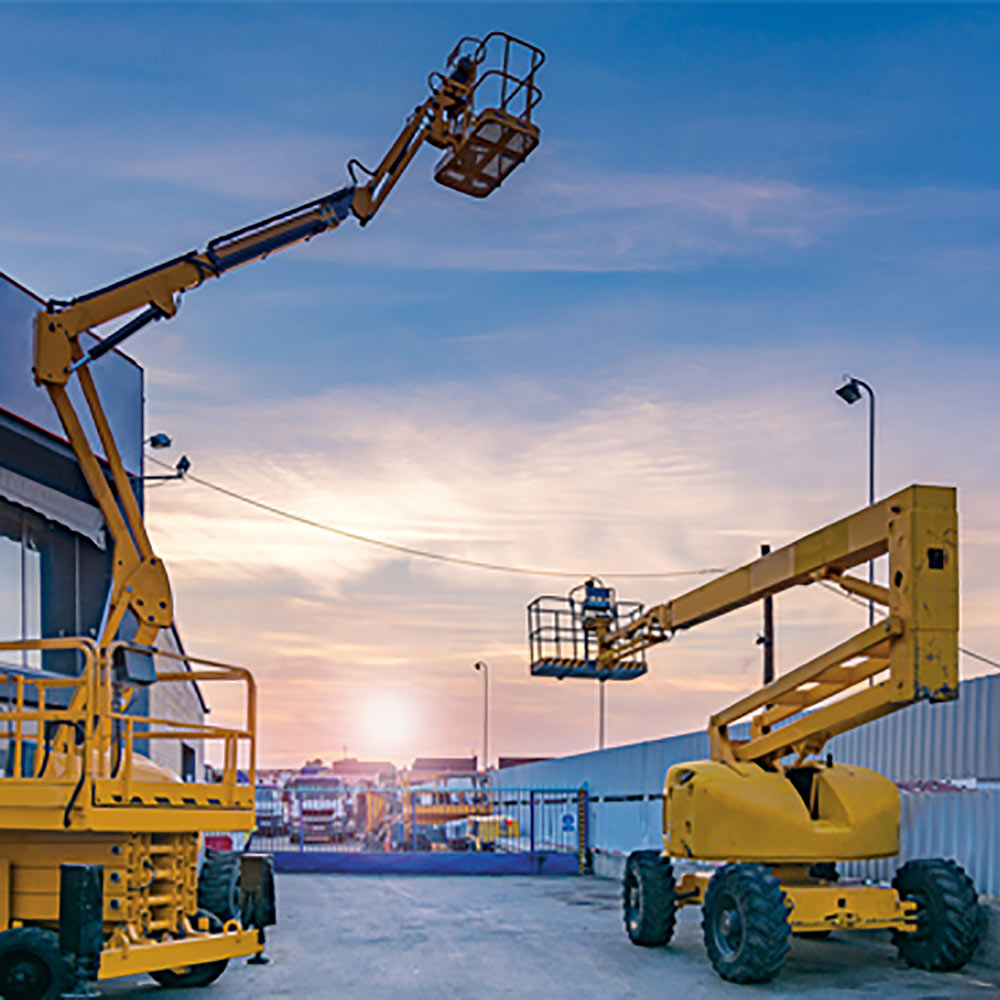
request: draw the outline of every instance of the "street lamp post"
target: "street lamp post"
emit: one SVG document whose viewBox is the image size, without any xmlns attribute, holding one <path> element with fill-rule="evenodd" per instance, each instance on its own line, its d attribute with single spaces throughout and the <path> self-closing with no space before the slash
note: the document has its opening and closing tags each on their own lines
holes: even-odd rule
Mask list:
<svg viewBox="0 0 1000 1000">
<path fill-rule="evenodd" d="M 603 750 L 605 747 L 605 722 L 606 718 L 605 689 L 605 681 L 602 677 L 599 681 L 599 749 Z"/>
<path fill-rule="evenodd" d="M 861 398 L 862 390 L 867 393 L 869 402 L 868 413 L 869 417 L 868 482 L 868 505 L 873 505 L 875 501 L 875 395 L 873 390 L 866 382 L 845 374 L 846 383 L 839 388 L 835 390 L 836 394 L 851 406 Z M 874 602 L 869 600 L 869 626 L 874 625 Z M 870 584 L 874 582 L 874 560 L 869 560 L 869 571 L 868 576 Z"/>
<path fill-rule="evenodd" d="M 483 661 L 477 661 L 474 665 L 475 670 L 483 672 L 484 686 L 483 727 L 483 759 L 482 768 L 485 773 L 488 763 L 488 751 L 489 747 L 488 743 L 489 705 L 489 671 L 488 664 Z"/>
<path fill-rule="evenodd" d="M 168 475 L 153 475 L 129 476 L 134 482 L 158 480 L 168 480 L 183 479 L 189 470 L 191 463 L 186 455 L 182 455 L 180 459 L 175 465 L 175 472 Z M 172 447 L 173 442 L 168 434 L 161 432 L 152 435 L 144 440 L 143 444 L 153 449 L 160 450 Z"/>
</svg>

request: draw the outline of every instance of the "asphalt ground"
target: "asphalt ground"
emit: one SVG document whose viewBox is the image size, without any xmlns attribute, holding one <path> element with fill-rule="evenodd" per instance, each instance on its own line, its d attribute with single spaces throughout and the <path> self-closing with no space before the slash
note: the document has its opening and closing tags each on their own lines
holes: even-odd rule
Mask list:
<svg viewBox="0 0 1000 1000">
<path fill-rule="evenodd" d="M 1000 970 L 973 963 L 960 973 L 934 974 L 913 970 L 899 960 L 885 933 L 837 933 L 826 941 L 794 940 L 787 964 L 776 981 L 764 986 L 735 986 L 718 979 L 705 957 L 699 913 L 692 908 L 682 911 L 674 941 L 666 948 L 644 949 L 630 945 L 621 927 L 617 884 L 596 878 L 280 875 L 277 886 L 280 924 L 269 935 L 270 966 L 250 966 L 235 960 L 219 980 L 205 990 L 165 990 L 143 976 L 101 984 L 101 994 L 122 999 L 148 997 L 160 1000 L 241 1000 L 284 997 L 347 1000 L 447 1000 L 494 1000 L 505 997 L 579 1000 L 629 998 L 755 998 L 763 994 L 799 998 L 868 997 L 925 999 L 997 997 L 1000 986 Z"/>
</svg>

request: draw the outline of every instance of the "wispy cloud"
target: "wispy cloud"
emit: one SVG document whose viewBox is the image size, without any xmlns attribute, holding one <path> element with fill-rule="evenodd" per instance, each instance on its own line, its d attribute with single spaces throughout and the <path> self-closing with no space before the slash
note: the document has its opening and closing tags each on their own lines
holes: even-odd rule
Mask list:
<svg viewBox="0 0 1000 1000">
<path fill-rule="evenodd" d="M 883 191 L 840 185 L 797 182 L 774 171 L 748 175 L 723 171 L 646 173 L 586 170 L 572 163 L 572 151 L 556 144 L 554 151 L 544 148 L 487 204 L 474 203 L 432 184 L 427 177 L 429 155 L 417 162 L 364 238 L 331 237 L 309 247 L 310 256 L 393 268 L 534 271 L 677 271 L 729 259 L 745 259 L 776 252 L 804 252 L 848 231 L 858 233 L 881 221 L 898 225 L 901 221 L 967 219 L 1000 213 L 1000 192 L 994 189 L 967 190 L 928 186 Z M 225 205 L 214 213 L 222 225 L 248 221 L 259 215 L 313 198 L 349 182 L 342 165 L 360 146 L 350 139 L 285 132 L 263 125 L 249 135 L 219 122 L 215 131 L 176 138 L 167 147 L 139 136 L 88 136 L 69 165 L 63 154 L 67 139 L 37 126 L 7 133 L 0 145 L 0 165 L 61 176 L 70 184 L 115 185 L 115 199 L 160 200 L 169 192 L 197 195 L 188 214 L 171 209 L 170 225 L 187 240 L 205 240 L 202 195 L 219 196 Z M 101 234 L 94 248 L 132 246 L 138 260 L 147 261 L 131 214 L 122 246 L 106 218 L 98 229 L 90 219 L 61 216 L 58 233 L 43 222 L 38 229 L 10 228 L 6 237 L 12 244 L 27 241 L 77 246 Z"/>
<path fill-rule="evenodd" d="M 618 271 L 622 270 L 677 270 L 728 257 L 743 257 L 777 247 L 803 250 L 869 212 L 855 192 L 806 187 L 777 177 L 750 179 L 711 174 L 602 174 L 577 170 L 555 156 L 540 156 L 530 177 L 516 175 L 497 197 L 505 202 L 503 217 L 487 218 L 484 206 L 456 203 L 447 193 L 425 192 L 420 204 L 364 246 L 341 247 L 329 242 L 321 253 L 343 260 L 349 252 L 356 258 L 407 267 L 454 267 L 466 269 Z M 459 232 L 484 234 L 469 245 L 456 239 Z"/>
<path fill-rule="evenodd" d="M 865 499 L 865 426 L 861 407 L 846 408 L 830 391 L 845 369 L 872 380 L 879 395 L 878 486 L 885 493 L 916 480 L 959 484 L 963 530 L 963 642 L 990 655 L 1000 650 L 993 558 L 1000 496 L 995 380 L 999 193 L 993 169 L 996 25 L 979 14 L 811 18 L 791 26 L 747 8 L 739 30 L 707 6 L 674 7 L 663 23 L 597 4 L 578 25 L 525 6 L 523 16 L 560 39 L 543 71 L 542 144 L 494 197 L 478 203 L 432 183 L 434 151 L 421 152 L 371 227 L 351 225 L 199 292 L 177 319 L 132 342 L 147 367 L 148 428 L 168 430 L 202 476 L 314 519 L 391 541 L 488 561 L 595 572 L 733 564 L 857 506 Z M 317 37 L 365 37 L 380 15 L 337 7 L 256 9 L 235 27 L 224 9 L 203 11 L 195 34 L 164 5 L 121 17 L 87 7 L 61 16 L 3 9 L 7 105 L 0 123 L 0 267 L 45 296 L 67 297 L 186 251 L 216 235 L 342 186 L 348 156 L 378 162 L 454 28 L 452 8 L 400 10 L 377 60 L 362 46 L 340 45 L 337 60 L 315 59 Z M 478 743 L 481 678 L 470 665 L 484 655 L 493 667 L 496 746 L 506 752 L 558 753 L 594 745 L 597 686 L 530 679 L 525 668 L 524 604 L 563 583 L 424 564 L 281 521 L 186 483 L 149 491 L 152 531 L 172 571 L 182 626 L 192 650 L 251 663 L 261 679 L 264 760 L 294 762 L 306 754 L 465 752 Z M 652 655 L 651 675 L 608 691 L 612 742 L 692 728 L 759 677 L 756 610 L 688 632 Z M 863 623 L 865 612 L 819 587 L 778 599 L 779 660 L 783 669 Z M 685 583 L 617 580 L 623 595 L 651 602 L 675 595 Z M 410 718 L 386 751 L 383 720 Z M 213 709 L 224 719 L 236 704 L 212 691 Z M 172 58 L 149 61 L 148 38 Z"/>
<path fill-rule="evenodd" d="M 847 412 L 817 410 L 812 387 L 776 355 L 756 360 L 748 352 L 726 373 L 683 371 L 695 398 L 678 398 L 652 385 L 579 399 L 569 387 L 548 386 L 538 392 L 558 394 L 562 406 L 544 418 L 530 405 L 531 386 L 504 383 L 357 389 L 243 404 L 236 398 L 160 412 L 203 476 L 307 517 L 407 545 L 509 564 L 604 573 L 738 564 L 753 556 L 760 541 L 784 542 L 859 505 L 861 491 L 844 480 L 860 445 L 842 426 Z M 315 752 L 378 752 L 379 740 L 365 727 L 381 690 L 391 690 L 413 708 L 413 729 L 393 752 L 463 752 L 475 745 L 478 724 L 472 662 L 485 655 L 495 667 L 498 745 L 506 752 L 552 752 L 589 746 L 591 685 L 530 680 L 525 670 L 523 606 L 540 592 L 560 592 L 574 582 L 504 576 L 408 560 L 265 515 L 188 483 L 157 490 L 148 497 L 154 536 L 176 582 L 181 620 L 192 649 L 248 662 L 257 669 L 268 706 L 264 757 L 289 761 L 299 755 L 298 733 L 308 724 L 331 736 Z M 614 739 L 637 739 L 700 726 L 709 711 L 757 683 L 757 611 L 750 610 L 682 636 L 654 655 L 651 675 L 611 691 Z M 779 599 L 779 652 L 783 669 L 829 645 L 861 624 L 864 612 L 820 587 Z M 977 591 L 990 574 L 988 548 L 965 555 L 965 634 L 990 647 L 1000 643 L 1000 627 Z M 686 582 L 617 581 L 621 595 L 656 602 L 687 589 Z M 921 440 L 909 439 L 886 476 L 906 476 L 908 463 L 921 468 L 920 448 L 934 448 L 931 413 Z M 962 511 L 970 530 L 982 532 L 990 494 L 978 490 Z M 783 391 L 761 397 L 756 388 L 763 369 Z M 308 679 L 309 704 L 301 703 L 302 678 Z"/>
<path fill-rule="evenodd" d="M 290 132 L 265 125 L 235 128 L 221 121 L 203 121 L 197 129 L 173 136 L 168 143 L 158 139 L 155 129 L 140 122 L 128 136 L 116 131 L 103 133 L 97 125 L 75 139 L 64 131 L 33 123 L 8 123 L 0 128 L 0 165 L 36 171 L 92 183 L 129 181 L 146 182 L 161 189 L 165 185 L 235 200 L 265 203 L 287 199 L 304 201 L 348 182 L 344 165 L 358 144 L 344 137 Z M 65 152 L 68 142 L 75 148 L 71 162 Z"/>
</svg>

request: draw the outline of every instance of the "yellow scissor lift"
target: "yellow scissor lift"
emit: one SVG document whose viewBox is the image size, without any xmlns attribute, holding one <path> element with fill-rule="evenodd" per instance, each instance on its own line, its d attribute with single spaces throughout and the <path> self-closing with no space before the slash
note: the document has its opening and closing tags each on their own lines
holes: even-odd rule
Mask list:
<svg viewBox="0 0 1000 1000">
<path fill-rule="evenodd" d="M 836 762 L 822 751 L 831 738 L 921 700 L 944 702 L 958 698 L 958 537 L 955 489 L 915 485 L 674 599 L 617 621 L 611 612 L 587 620 L 594 648 L 589 658 L 553 664 L 551 655 L 532 661 L 533 674 L 594 677 L 609 673 L 617 663 L 638 663 L 645 650 L 687 629 L 791 588 L 825 581 L 885 607 L 887 617 L 712 716 L 708 728 L 711 760 L 672 765 L 666 776 L 663 819 L 664 851 L 636 851 L 627 860 L 623 888 L 624 921 L 629 938 L 637 945 L 656 946 L 669 942 L 680 906 L 701 905 L 706 949 L 721 977 L 740 983 L 769 981 L 783 966 L 792 935 L 825 936 L 834 930 L 890 930 L 901 956 L 912 965 L 933 971 L 959 969 L 971 956 L 981 937 L 982 919 L 972 881 L 954 861 L 940 859 L 907 861 L 889 886 L 839 880 L 835 862 L 893 857 L 899 853 L 900 795 L 895 783 L 867 768 Z M 889 587 L 872 584 L 847 573 L 850 569 L 887 553 Z M 722 864 L 675 877 L 672 859 Z M 729 727 L 749 718 L 749 739 L 734 739 Z"/>
<path fill-rule="evenodd" d="M 541 96 L 534 78 L 545 57 L 539 49 L 500 31 L 481 39 L 463 38 L 448 57 L 446 72 L 429 77 L 430 94 L 414 111 L 379 165 L 372 171 L 351 160 L 349 173 L 361 169 L 368 179 L 211 241 L 206 246 L 68 302 L 51 302 L 35 317 L 34 381 L 47 390 L 113 542 L 111 587 L 97 637 L 1 642 L 0 651 L 75 651 L 81 672 L 70 678 L 42 672 L 0 674 L 1 733 L 5 724 L 11 750 L 8 774 L 0 779 L 0 996 L 21 1000 L 55 1000 L 71 990 L 86 991 L 86 981 L 147 972 L 169 986 L 205 986 L 220 975 L 229 958 L 262 952 L 263 927 L 274 920 L 266 863 L 243 865 L 243 906 L 222 899 L 225 914 L 199 909 L 198 852 L 204 831 L 252 831 L 254 823 L 256 705 L 253 677 L 240 667 L 154 650 L 157 634 L 174 623 L 167 571 L 155 553 L 95 385 L 90 365 L 149 323 L 176 315 L 181 294 L 229 271 L 335 228 L 350 215 L 367 225 L 424 142 L 443 151 L 434 176 L 440 183 L 479 198 L 490 194 L 536 147 L 540 133 L 531 116 Z M 137 693 L 152 684 L 238 682 L 246 687 L 246 719 L 239 729 L 179 722 L 137 713 Z M 154 742 L 182 739 L 221 743 L 224 766 L 219 783 L 184 783 L 148 758 L 147 749 Z M 98 459 L 67 389 L 76 377 L 105 459 Z M 123 326 L 87 349 L 81 338 L 92 327 L 124 319 Z M 157 670 L 155 663 L 172 661 L 176 667 Z M 250 784 L 237 781 L 243 768 Z"/>
<path fill-rule="evenodd" d="M 29 673 L 0 676 L 11 706 L 0 718 L 9 741 L 7 776 L 0 778 L 0 927 L 0 996 L 56 998 L 74 986 L 76 959 L 85 959 L 84 971 L 102 979 L 148 972 L 166 985 L 206 985 L 222 972 L 229 958 L 259 954 L 264 946 L 258 930 L 199 909 L 198 859 L 201 833 L 214 830 L 252 831 L 253 823 L 256 694 L 252 674 L 240 668 L 187 657 L 173 669 L 157 669 L 154 684 L 229 681 L 246 687 L 244 725 L 235 729 L 136 714 L 130 703 L 142 686 L 128 681 L 126 658 L 137 654 L 148 663 L 150 648 L 114 641 L 103 651 L 95 640 L 77 638 L 0 643 L 0 650 L 76 651 L 84 667 L 77 677 L 33 676 Z M 67 920 L 73 924 L 72 900 L 65 899 L 62 866 L 100 866 L 98 939 L 89 954 L 66 944 Z M 221 744 L 222 774 L 219 783 L 183 783 L 142 752 L 151 742 L 200 740 Z M 238 766 L 244 765 L 250 784 L 238 782 Z M 157 651 L 155 659 L 182 660 L 175 654 Z"/>
</svg>

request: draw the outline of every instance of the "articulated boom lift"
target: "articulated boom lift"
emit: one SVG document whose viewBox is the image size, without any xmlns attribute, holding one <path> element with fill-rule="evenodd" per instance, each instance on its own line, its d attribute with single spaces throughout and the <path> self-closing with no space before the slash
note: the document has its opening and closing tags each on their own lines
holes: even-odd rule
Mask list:
<svg viewBox="0 0 1000 1000">
<path fill-rule="evenodd" d="M 775 976 L 786 958 L 790 934 L 821 937 L 836 929 L 889 929 L 906 961 L 929 970 L 956 969 L 968 961 L 980 938 L 980 915 L 972 882 L 953 861 L 910 861 L 900 869 L 891 887 L 839 882 L 834 862 L 896 856 L 899 850 L 899 791 L 891 781 L 869 769 L 838 763 L 822 753 L 830 738 L 921 700 L 946 702 L 958 698 L 958 540 L 955 490 L 941 487 L 913 486 L 672 600 L 616 621 L 613 603 L 602 621 L 587 624 L 597 639 L 589 658 L 555 663 L 550 647 L 531 662 L 534 675 L 613 676 L 616 665 L 641 663 L 645 651 L 682 631 L 796 586 L 825 581 L 883 606 L 887 617 L 709 718 L 710 760 L 674 765 L 667 772 L 664 801 L 664 852 L 637 851 L 627 859 L 623 896 L 626 931 L 636 945 L 663 945 L 672 937 L 677 907 L 702 904 L 705 943 L 713 965 L 724 978 L 737 982 L 763 982 Z M 875 585 L 848 574 L 851 568 L 888 554 L 889 587 Z M 712 871 L 689 871 L 675 880 L 671 858 L 726 863 Z M 737 739 L 730 727 L 749 718 L 749 734 Z M 541 599 L 554 614 L 555 598 Z"/>
<path fill-rule="evenodd" d="M 204 986 L 220 976 L 229 958 L 262 953 L 264 926 L 274 921 L 266 863 L 197 870 L 201 833 L 253 830 L 257 698 L 252 674 L 240 668 L 156 650 L 155 657 L 182 662 L 174 669 L 157 672 L 152 651 L 159 632 L 174 623 L 167 571 L 154 551 L 89 366 L 149 323 L 176 315 L 180 294 L 245 264 L 333 229 L 351 214 L 366 226 L 424 142 L 443 151 L 434 179 L 463 193 L 485 198 L 539 143 L 532 113 L 541 96 L 534 78 L 545 57 L 539 49 L 498 31 L 481 39 L 463 38 L 448 57 L 446 73 L 429 77 L 430 94 L 414 112 L 378 167 L 370 172 L 351 160 L 349 172 L 364 171 L 367 180 L 211 241 L 205 247 L 68 302 L 51 302 L 36 318 L 33 374 L 50 396 L 113 542 L 112 583 L 97 636 L 0 643 L 1 650 L 74 650 L 82 667 L 79 677 L 0 675 L 13 704 L 3 716 L 12 750 L 7 776 L 0 777 L 0 995 L 25 1000 L 52 1000 L 90 980 L 148 972 L 168 986 Z M 236 681 L 246 688 L 246 720 L 240 729 L 184 723 L 138 713 L 136 694 L 152 683 Z M 221 742 L 224 762 L 221 783 L 183 783 L 145 755 L 150 741 L 183 739 Z M 76 376 L 106 460 L 107 471 L 92 447 L 67 387 Z M 115 332 L 86 349 L 81 338 L 86 330 L 134 314 Z M 256 892 L 241 903 L 235 879 Z M 249 786 L 237 781 L 241 762 L 249 774 Z"/>
</svg>

